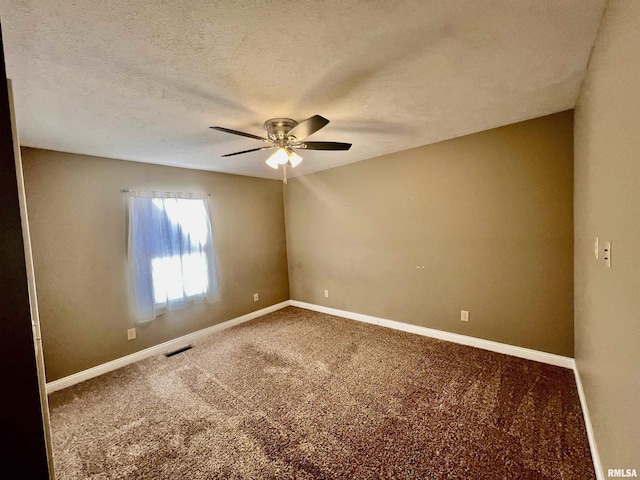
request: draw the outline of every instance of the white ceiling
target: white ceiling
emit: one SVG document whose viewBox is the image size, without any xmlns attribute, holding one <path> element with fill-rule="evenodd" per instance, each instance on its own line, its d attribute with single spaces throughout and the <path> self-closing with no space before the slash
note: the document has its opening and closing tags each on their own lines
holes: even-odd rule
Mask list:
<svg viewBox="0 0 640 480">
<path fill-rule="evenodd" d="M 263 121 L 273 117 L 290 117 L 299 121 L 318 113 L 332 122 L 309 140 L 354 143 L 350 152 L 303 151 L 304 162 L 291 174 L 308 173 L 572 108 L 575 103 L 606 0 L 349 0 L 244 1 L 90 0 L 0 0 L 8 77 L 13 79 L 20 141 L 25 146 L 279 179 L 281 174 L 266 166 L 267 151 L 221 159 L 222 154 L 263 146 L 258 141 L 211 130 L 213 124 L 264 136 Z"/>
</svg>

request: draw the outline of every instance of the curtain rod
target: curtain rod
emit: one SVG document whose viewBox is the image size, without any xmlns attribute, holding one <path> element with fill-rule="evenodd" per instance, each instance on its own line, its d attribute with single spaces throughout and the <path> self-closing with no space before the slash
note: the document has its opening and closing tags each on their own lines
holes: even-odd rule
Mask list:
<svg viewBox="0 0 640 480">
<path fill-rule="evenodd" d="M 125 188 L 120 190 L 121 193 L 129 193 L 130 191 L 130 189 L 127 189 Z M 175 193 L 179 194 L 183 192 L 169 192 L 171 193 Z M 210 197 L 211 197 L 211 195 L 210 193 L 206 193 L 207 196 Z"/>
</svg>

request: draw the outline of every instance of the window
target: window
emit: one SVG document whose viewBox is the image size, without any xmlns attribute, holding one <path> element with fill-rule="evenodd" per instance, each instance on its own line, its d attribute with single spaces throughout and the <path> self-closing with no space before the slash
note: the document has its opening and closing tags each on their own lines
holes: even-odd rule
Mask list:
<svg viewBox="0 0 640 480">
<path fill-rule="evenodd" d="M 129 204 L 129 256 L 138 320 L 149 321 L 168 310 L 183 308 L 193 303 L 205 301 L 211 303 L 217 301 L 219 293 L 210 219 L 205 196 L 192 194 L 177 194 L 153 192 L 131 192 Z"/>
</svg>

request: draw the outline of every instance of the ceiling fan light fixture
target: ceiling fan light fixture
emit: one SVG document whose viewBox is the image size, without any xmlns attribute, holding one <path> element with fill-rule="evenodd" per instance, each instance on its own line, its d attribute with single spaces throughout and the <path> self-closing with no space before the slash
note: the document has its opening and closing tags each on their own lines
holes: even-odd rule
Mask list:
<svg viewBox="0 0 640 480">
<path fill-rule="evenodd" d="M 289 156 L 285 148 L 280 147 L 277 150 L 273 155 L 274 159 L 276 160 L 278 164 L 283 165 L 284 165 L 288 162 L 289 158 Z"/>
<path fill-rule="evenodd" d="M 268 166 L 272 168 L 277 170 L 279 165 L 278 159 L 276 157 L 277 154 L 279 150 L 278 150 L 269 157 L 265 162 Z"/>
<path fill-rule="evenodd" d="M 303 158 L 297 154 L 297 153 L 290 149 L 288 149 L 288 159 L 292 167 L 294 168 L 298 165 L 299 165 Z"/>
</svg>

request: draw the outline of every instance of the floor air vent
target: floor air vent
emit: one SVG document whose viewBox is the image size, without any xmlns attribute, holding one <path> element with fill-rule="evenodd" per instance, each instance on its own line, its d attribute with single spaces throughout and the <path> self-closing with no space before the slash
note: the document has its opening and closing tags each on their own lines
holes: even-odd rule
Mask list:
<svg viewBox="0 0 640 480">
<path fill-rule="evenodd" d="M 164 354 L 166 358 L 167 357 L 171 357 L 175 355 L 179 354 L 192 348 L 194 348 L 190 345 L 183 347 L 178 349 Z"/>
</svg>

